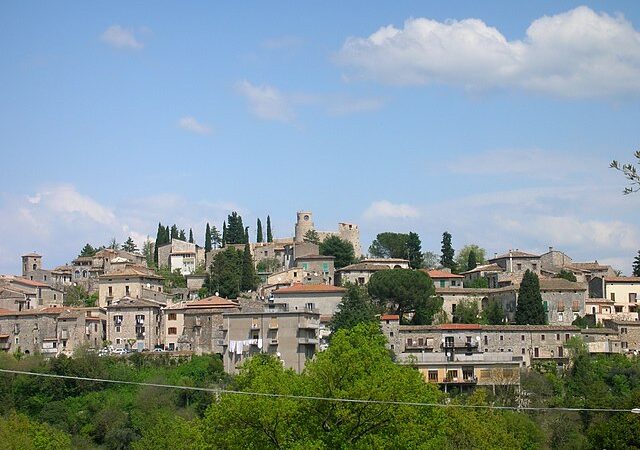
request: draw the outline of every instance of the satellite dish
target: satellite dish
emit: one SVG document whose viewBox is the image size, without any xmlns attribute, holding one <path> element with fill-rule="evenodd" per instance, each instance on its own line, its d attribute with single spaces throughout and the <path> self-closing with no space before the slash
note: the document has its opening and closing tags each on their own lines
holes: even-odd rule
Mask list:
<svg viewBox="0 0 640 450">
<path fill-rule="evenodd" d="M 215 293 L 215 296 L 219 296 L 219 292 L 217 290 Z"/>
</svg>

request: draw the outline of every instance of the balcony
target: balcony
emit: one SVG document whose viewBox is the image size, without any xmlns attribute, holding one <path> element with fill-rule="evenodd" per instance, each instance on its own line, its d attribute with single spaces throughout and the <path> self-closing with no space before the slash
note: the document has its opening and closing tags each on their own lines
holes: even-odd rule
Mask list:
<svg viewBox="0 0 640 450">
<path fill-rule="evenodd" d="M 468 376 L 470 377 L 446 377 L 440 382 L 443 384 L 477 384 L 477 377 L 473 376 Z"/>
<path fill-rule="evenodd" d="M 413 341 L 411 342 L 407 342 L 405 346 L 406 351 L 407 350 L 433 350 L 434 346 L 432 342 L 422 342 L 418 341 L 418 342 Z"/>
<path fill-rule="evenodd" d="M 302 337 L 298 338 L 298 344 L 303 345 L 317 345 L 319 341 L 317 338 L 313 338 Z"/>
<path fill-rule="evenodd" d="M 319 327 L 319 323 L 317 322 L 307 320 L 303 320 L 298 324 L 298 328 L 301 329 L 318 329 Z"/>
</svg>

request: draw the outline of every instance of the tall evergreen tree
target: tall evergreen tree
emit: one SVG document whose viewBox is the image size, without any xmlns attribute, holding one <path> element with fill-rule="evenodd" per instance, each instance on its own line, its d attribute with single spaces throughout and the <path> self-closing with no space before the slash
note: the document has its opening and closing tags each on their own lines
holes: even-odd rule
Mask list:
<svg viewBox="0 0 640 450">
<path fill-rule="evenodd" d="M 537 275 L 527 269 L 520 285 L 515 316 L 515 320 L 518 325 L 542 325 L 546 324 L 547 320 L 540 291 L 539 280 Z"/>
<path fill-rule="evenodd" d="M 193 232 L 191 228 L 189 230 L 189 237 L 188 242 L 191 243 L 195 243 L 194 240 L 193 236 Z"/>
<path fill-rule="evenodd" d="M 245 228 L 243 224 L 242 217 L 238 213 L 234 211 L 228 217 L 227 222 L 226 243 L 233 244 L 244 244 L 246 240 L 246 232 Z"/>
<path fill-rule="evenodd" d="M 406 245 L 407 249 L 407 256 L 411 268 L 416 269 L 422 268 L 424 263 L 423 256 L 421 248 L 421 242 L 418 234 L 413 232 L 409 232 Z"/>
<path fill-rule="evenodd" d="M 180 235 L 179 231 L 176 225 L 172 225 L 170 232 L 170 239 L 179 239 Z"/>
<path fill-rule="evenodd" d="M 159 223 L 155 242 L 154 247 L 153 257 L 153 261 L 156 266 L 158 265 L 158 248 L 163 244 L 164 238 L 165 230 L 162 224 L 160 223 Z"/>
<path fill-rule="evenodd" d="M 467 262 L 467 266 L 466 270 L 472 270 L 476 268 L 477 267 L 477 263 L 475 251 L 471 250 L 469 253 Z"/>
<path fill-rule="evenodd" d="M 253 260 L 250 249 L 250 244 L 246 243 L 244 248 L 242 264 L 242 271 L 241 286 L 242 290 L 247 291 L 254 290 L 257 286 L 257 279 L 254 265 Z"/>
<path fill-rule="evenodd" d="M 187 239 L 186 234 L 184 229 L 181 229 L 179 233 L 179 237 L 178 238 L 183 241 L 187 241 Z"/>
<path fill-rule="evenodd" d="M 377 310 L 365 287 L 352 284 L 347 285 L 347 291 L 338 306 L 338 310 L 333 316 L 329 325 L 331 329 L 332 334 L 341 329 L 349 329 L 361 323 L 375 323 Z"/>
<path fill-rule="evenodd" d="M 131 236 L 129 236 L 127 240 L 122 244 L 122 249 L 125 251 L 133 253 L 138 251 L 137 247 Z"/>
<path fill-rule="evenodd" d="M 454 256 L 455 252 L 452 246 L 452 237 L 449 232 L 445 231 L 442 238 L 441 259 L 440 261 L 442 266 L 451 269 L 453 272 L 455 269 L 455 265 Z"/>
<path fill-rule="evenodd" d="M 211 239 L 211 243 L 215 249 L 220 248 L 222 245 L 222 238 L 219 231 L 218 230 L 215 225 L 211 228 L 211 233 L 210 237 Z"/>
<path fill-rule="evenodd" d="M 83 248 L 78 256 L 83 257 L 91 257 L 95 255 L 96 251 L 96 249 L 92 247 L 88 242 Z"/>
<path fill-rule="evenodd" d="M 205 233 L 205 253 L 211 251 L 212 247 L 212 235 L 210 227 L 210 225 L 207 221 Z"/>
<path fill-rule="evenodd" d="M 636 277 L 640 277 L 640 251 L 639 249 L 638 254 L 634 260 L 633 265 L 633 276 Z"/>
<path fill-rule="evenodd" d="M 232 298 L 236 298 L 240 291 L 243 271 L 243 252 L 237 250 L 233 247 L 229 247 L 222 251 L 215 254 L 211 268 L 210 287 L 211 293 L 218 292 L 221 297 Z"/>
<path fill-rule="evenodd" d="M 244 238 L 244 242 L 245 244 L 249 243 L 249 226 L 245 227 Z"/>
<path fill-rule="evenodd" d="M 273 242 L 273 238 L 271 224 L 270 216 L 268 214 L 267 218 L 267 222 L 266 226 L 267 228 L 266 232 L 267 238 L 267 242 Z"/>
<path fill-rule="evenodd" d="M 227 243 L 227 228 L 226 221 L 223 222 L 222 237 L 222 246 L 224 247 Z"/>
<path fill-rule="evenodd" d="M 257 221 L 257 231 L 256 242 L 261 243 L 263 242 L 263 235 L 262 224 L 260 218 L 258 218 Z"/>
<path fill-rule="evenodd" d="M 167 225 L 164 230 L 163 244 L 167 244 L 171 242 L 171 233 L 169 225 Z"/>
</svg>

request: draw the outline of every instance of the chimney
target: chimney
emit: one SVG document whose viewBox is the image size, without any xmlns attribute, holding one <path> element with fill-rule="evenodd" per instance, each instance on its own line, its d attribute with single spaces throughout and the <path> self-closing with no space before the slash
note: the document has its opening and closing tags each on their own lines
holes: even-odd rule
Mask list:
<svg viewBox="0 0 640 450">
<path fill-rule="evenodd" d="M 553 246 L 549 246 L 549 252 L 552 252 L 553 250 Z"/>
</svg>

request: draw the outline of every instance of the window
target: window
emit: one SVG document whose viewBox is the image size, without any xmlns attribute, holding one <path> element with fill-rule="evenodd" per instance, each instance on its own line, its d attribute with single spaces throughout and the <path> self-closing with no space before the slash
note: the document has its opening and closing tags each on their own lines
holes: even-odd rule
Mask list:
<svg viewBox="0 0 640 450">
<path fill-rule="evenodd" d="M 448 370 L 447 373 L 447 381 L 457 381 L 458 374 L 458 370 Z"/>
<path fill-rule="evenodd" d="M 328 273 L 329 271 L 329 264 L 327 263 L 322 263 L 322 269 L 324 273 Z"/>
<path fill-rule="evenodd" d="M 109 286 L 108 289 L 108 296 L 112 296 L 113 295 L 113 291 L 112 286 Z"/>
<path fill-rule="evenodd" d="M 537 357 L 535 358 L 539 357 L 539 349 L 540 348 L 536 347 L 534 349 L 534 357 Z"/>
<path fill-rule="evenodd" d="M 394 332 L 392 330 L 390 333 L 390 337 L 393 337 L 394 336 Z"/>
<path fill-rule="evenodd" d="M 169 327 L 168 330 L 168 334 L 171 335 L 177 335 L 177 328 L 175 327 Z"/>
<path fill-rule="evenodd" d="M 499 338 L 500 341 L 503 341 L 504 340 L 504 336 L 502 335 L 500 335 Z"/>
<path fill-rule="evenodd" d="M 533 263 L 532 266 L 533 271 L 536 271 L 537 269 L 537 264 L 535 263 Z"/>
<path fill-rule="evenodd" d="M 176 313 L 169 313 L 168 316 L 168 320 L 174 321 L 172 320 L 177 320 L 177 316 Z"/>
<path fill-rule="evenodd" d="M 629 293 L 629 302 L 632 303 L 636 303 L 637 301 L 637 293 Z"/>
<path fill-rule="evenodd" d="M 525 347 L 521 348 L 521 354 L 524 355 L 525 353 L 525 348 L 523 348 Z"/>
<path fill-rule="evenodd" d="M 125 295 L 128 296 L 130 295 L 130 288 L 127 284 L 125 287 Z"/>
<path fill-rule="evenodd" d="M 57 294 L 54 293 L 53 295 L 53 299 L 54 301 L 57 300 Z"/>
<path fill-rule="evenodd" d="M 439 283 L 440 287 L 443 288 L 444 288 L 446 284 L 445 280 L 440 280 Z"/>
<path fill-rule="evenodd" d="M 562 358 L 563 356 L 563 348 L 564 347 L 560 346 L 558 348 L 558 357 Z"/>
<path fill-rule="evenodd" d="M 307 271 L 308 269 L 308 265 L 307 263 L 303 263 L 302 266 L 303 270 Z"/>
<path fill-rule="evenodd" d="M 484 337 L 484 344 L 487 345 L 488 345 L 488 337 L 486 334 Z"/>
<path fill-rule="evenodd" d="M 545 336 L 543 333 L 541 336 L 541 341 L 545 341 Z"/>
<path fill-rule="evenodd" d="M 562 312 L 558 312 L 558 321 L 564 321 L 564 313 Z"/>
<path fill-rule="evenodd" d="M 305 306 L 305 308 L 311 310 L 315 309 L 315 304 L 313 303 L 306 303 Z"/>
<path fill-rule="evenodd" d="M 120 338 L 116 338 L 116 343 L 117 345 L 121 344 L 121 340 Z"/>
<path fill-rule="evenodd" d="M 615 301 L 615 293 L 611 293 L 610 295 L 610 299 L 613 301 Z"/>
<path fill-rule="evenodd" d="M 429 370 L 428 373 L 428 381 L 433 382 L 438 382 L 438 371 L 436 370 Z"/>
<path fill-rule="evenodd" d="M 560 335 L 558 332 L 556 335 L 556 340 L 560 340 Z"/>
<path fill-rule="evenodd" d="M 121 332 L 121 326 L 117 326 L 116 325 L 115 330 L 117 333 Z"/>
<path fill-rule="evenodd" d="M 521 263 L 517 263 L 516 266 L 518 271 L 522 270 L 522 265 Z"/>
<path fill-rule="evenodd" d="M 568 334 L 565 334 L 565 341 L 568 341 L 570 338 L 570 334 L 566 333 Z"/>
<path fill-rule="evenodd" d="M 525 335 L 523 335 L 525 334 L 521 335 L 521 341 L 525 341 Z"/>
</svg>

